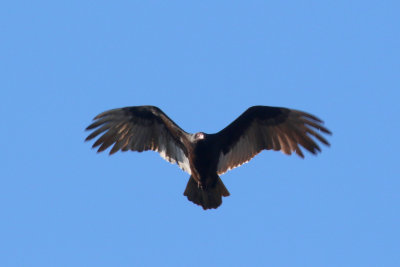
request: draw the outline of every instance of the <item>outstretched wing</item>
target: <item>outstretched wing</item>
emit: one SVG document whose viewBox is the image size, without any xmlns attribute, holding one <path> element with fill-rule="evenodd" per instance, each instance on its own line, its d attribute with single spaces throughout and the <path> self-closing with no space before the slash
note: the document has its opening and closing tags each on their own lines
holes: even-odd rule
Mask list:
<svg viewBox="0 0 400 267">
<path fill-rule="evenodd" d="M 190 174 L 191 172 L 188 157 L 188 152 L 185 143 L 188 139 L 188 134 L 176 124 L 163 112 L 158 108 L 154 106 L 137 106 L 115 109 L 106 111 L 96 116 L 93 123 L 86 128 L 86 130 L 94 130 L 84 141 L 90 140 L 102 134 L 93 145 L 93 148 L 100 146 L 97 152 L 102 152 L 112 145 L 114 145 L 110 151 L 110 155 L 120 150 L 123 151 L 131 150 L 140 152 L 148 150 L 157 151 L 167 161 L 178 164 L 180 168 Z"/>
<path fill-rule="evenodd" d="M 301 111 L 277 107 L 259 106 L 255 106 L 250 108 L 229 125 L 215 135 L 220 141 L 220 154 L 217 172 L 221 174 L 229 170 L 239 166 L 247 162 L 264 149 L 279 151 L 289 155 L 294 152 L 304 159 L 304 156 L 299 146 L 301 146 L 313 154 L 317 154 L 321 150 L 317 143 L 311 138 L 312 136 L 327 146 L 331 145 L 320 133 L 331 134 L 329 130 L 322 126 L 323 122 L 315 116 Z"/>
</svg>

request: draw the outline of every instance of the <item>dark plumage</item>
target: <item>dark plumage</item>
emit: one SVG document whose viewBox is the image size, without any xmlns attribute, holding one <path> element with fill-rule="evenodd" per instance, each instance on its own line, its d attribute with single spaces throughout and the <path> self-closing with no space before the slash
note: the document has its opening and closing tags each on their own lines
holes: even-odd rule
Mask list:
<svg viewBox="0 0 400 267">
<path fill-rule="evenodd" d="M 315 116 L 301 111 L 278 107 L 258 106 L 251 107 L 224 129 L 214 134 L 207 134 L 200 132 L 195 134 L 187 133 L 171 120 L 165 113 L 155 106 L 137 106 L 110 110 L 102 113 L 95 117 L 93 123 L 85 129 L 94 131 L 85 139 L 88 141 L 102 134 L 92 146 L 99 147 L 98 152 L 103 151 L 113 145 L 110 155 L 120 150 L 125 151 L 129 150 L 141 152 L 148 150 L 153 150 L 159 152 L 161 156 L 169 162 L 178 164 L 180 168 L 191 175 L 184 194 L 191 201 L 201 206 L 205 209 L 216 208 L 222 204 L 222 196 L 230 196 L 219 176 L 224 173 L 247 162 L 264 149 L 279 151 L 289 155 L 294 151 L 299 157 L 305 158 L 300 146 L 315 155 L 322 150 L 312 137 L 329 147 L 329 143 L 320 133 L 331 134 L 329 130 L 322 126 L 323 122 Z"/>
</svg>

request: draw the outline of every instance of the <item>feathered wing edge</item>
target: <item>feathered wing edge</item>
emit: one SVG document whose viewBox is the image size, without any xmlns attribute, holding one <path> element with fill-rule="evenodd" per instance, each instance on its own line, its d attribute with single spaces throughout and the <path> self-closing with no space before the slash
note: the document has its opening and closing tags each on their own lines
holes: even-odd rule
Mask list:
<svg viewBox="0 0 400 267">
<path fill-rule="evenodd" d="M 312 138 L 313 137 L 325 145 L 330 146 L 329 142 L 320 133 L 331 134 L 329 130 L 322 125 L 323 121 L 313 115 L 300 111 L 276 107 L 256 106 L 250 108 L 224 129 L 217 134 L 223 142 L 221 145 L 221 151 L 218 166 L 218 175 L 222 174 L 249 161 L 264 149 L 269 150 L 281 151 L 285 154 L 290 155 L 294 152 L 304 159 L 304 155 L 300 147 L 301 146 L 311 153 L 316 154 L 322 150 Z"/>
<path fill-rule="evenodd" d="M 176 124 L 163 112 L 159 108 L 152 106 L 138 106 L 134 107 L 128 107 L 109 110 L 102 113 L 96 116 L 93 123 L 85 129 L 94 131 L 84 140 L 88 141 L 102 134 L 93 145 L 93 148 L 98 147 L 98 152 L 101 152 L 113 145 L 109 153 L 110 155 L 120 150 L 125 151 L 131 150 L 140 152 L 150 150 L 156 151 L 166 160 L 177 165 L 187 173 L 191 174 L 187 150 L 184 143 L 188 140 L 188 134 Z"/>
</svg>

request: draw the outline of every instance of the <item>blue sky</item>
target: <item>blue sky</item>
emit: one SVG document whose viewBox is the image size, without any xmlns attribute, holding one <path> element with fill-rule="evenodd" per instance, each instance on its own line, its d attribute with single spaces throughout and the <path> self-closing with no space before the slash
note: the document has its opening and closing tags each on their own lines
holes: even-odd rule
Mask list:
<svg viewBox="0 0 400 267">
<path fill-rule="evenodd" d="M 205 1 L 198 3 L 191 1 L 7 1 L 0 10 L 0 96 L 2 101 L 0 205 L 0 266 L 400 266 L 400 177 L 397 154 L 399 147 L 400 26 L 398 1 Z M 261 153 L 249 163 L 221 176 L 231 194 L 218 210 L 204 211 L 182 196 L 189 176 L 177 167 L 164 161 L 154 152 L 138 153 L 96 154 L 89 143 L 84 143 L 84 129 L 96 114 L 111 108 L 146 104 L 159 106 L 186 131 L 218 132 L 251 105 L 283 106 L 303 110 L 321 117 L 334 135 L 328 139 L 332 145 L 316 157 L 307 154 L 305 159 L 268 151 Z"/>
</svg>

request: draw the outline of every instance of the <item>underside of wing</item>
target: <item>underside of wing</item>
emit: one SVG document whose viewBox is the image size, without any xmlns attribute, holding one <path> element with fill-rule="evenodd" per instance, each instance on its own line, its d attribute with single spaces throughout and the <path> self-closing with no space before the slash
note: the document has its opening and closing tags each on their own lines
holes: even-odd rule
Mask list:
<svg viewBox="0 0 400 267">
<path fill-rule="evenodd" d="M 301 148 L 302 147 L 314 155 L 321 151 L 316 141 L 317 140 L 325 145 L 329 146 L 329 142 L 322 136 L 322 133 L 331 134 L 329 130 L 322 126 L 323 122 L 313 115 L 300 111 L 276 107 L 256 106 L 250 108 L 228 126 L 217 134 L 221 140 L 221 149 L 218 166 L 218 174 L 222 174 L 229 170 L 239 166 L 247 162 L 264 149 L 269 150 L 281 151 L 285 154 L 290 155 L 294 152 L 299 156 L 305 158 Z"/>
<path fill-rule="evenodd" d="M 101 152 L 112 146 L 109 153 L 112 154 L 120 150 L 125 151 L 131 150 L 140 152 L 148 150 L 152 150 L 157 152 L 167 161 L 178 164 L 181 169 L 190 174 L 191 174 L 188 157 L 188 152 L 185 146 L 188 134 L 177 125 L 164 113 L 159 108 L 152 106 L 139 106 L 135 107 L 128 107 L 110 110 L 102 113 L 95 117 L 93 123 L 85 129 L 94 131 L 85 139 L 87 141 L 101 135 L 93 145 L 93 148 L 98 147 L 98 152 Z"/>
</svg>

